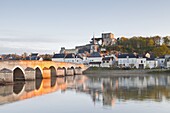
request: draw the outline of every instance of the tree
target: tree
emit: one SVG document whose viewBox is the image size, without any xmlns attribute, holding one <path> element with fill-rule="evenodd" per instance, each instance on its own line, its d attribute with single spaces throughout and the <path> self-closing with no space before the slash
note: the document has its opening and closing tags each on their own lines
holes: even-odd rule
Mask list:
<svg viewBox="0 0 170 113">
<path fill-rule="evenodd" d="M 164 43 L 162 46 L 154 48 L 153 51 L 154 54 L 158 57 L 162 56 L 163 55 L 170 54 L 170 50 Z"/>
<path fill-rule="evenodd" d="M 148 44 L 148 46 L 154 46 L 154 42 L 153 39 L 149 39 Z"/>
<path fill-rule="evenodd" d="M 167 46 L 169 46 L 170 44 L 170 37 L 168 36 L 164 37 L 163 38 L 163 43 Z"/>
<path fill-rule="evenodd" d="M 159 36 L 153 36 L 155 37 L 150 37 L 153 39 L 154 43 L 155 46 L 159 46 L 160 44 L 161 37 Z"/>
</svg>

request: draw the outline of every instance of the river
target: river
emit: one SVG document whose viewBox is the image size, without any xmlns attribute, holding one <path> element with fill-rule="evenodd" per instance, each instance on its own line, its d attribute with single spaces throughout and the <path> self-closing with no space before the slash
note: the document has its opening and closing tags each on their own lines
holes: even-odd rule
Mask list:
<svg viewBox="0 0 170 113">
<path fill-rule="evenodd" d="M 0 86 L 0 112 L 3 113 L 56 113 L 56 112 L 63 113 L 127 113 L 170 113 L 170 75 L 164 75 L 134 76 L 125 76 L 121 77 L 117 76 L 98 77 L 98 76 L 79 75 L 77 76 L 70 76 L 62 78 L 56 78 L 32 81 L 20 82 L 15 83 L 14 85 Z"/>
</svg>

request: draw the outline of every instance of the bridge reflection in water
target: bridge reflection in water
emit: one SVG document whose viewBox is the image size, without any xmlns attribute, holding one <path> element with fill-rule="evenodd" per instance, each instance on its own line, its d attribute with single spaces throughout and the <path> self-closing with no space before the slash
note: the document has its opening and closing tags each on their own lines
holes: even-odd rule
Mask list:
<svg viewBox="0 0 170 113">
<path fill-rule="evenodd" d="M 164 100 L 168 100 L 169 102 L 170 96 L 170 76 L 148 76 L 138 77 L 140 76 L 132 77 L 107 77 L 103 78 L 99 77 L 89 77 L 81 75 L 79 76 L 70 76 L 62 78 L 56 78 L 56 77 L 49 79 L 38 79 L 35 81 L 27 81 L 23 83 L 22 82 L 16 83 L 13 85 L 4 86 L 0 86 L 0 104 L 12 103 L 13 102 L 31 98 L 36 96 L 40 96 L 45 94 L 52 93 L 58 91 L 65 91 L 69 89 L 70 90 L 78 92 L 76 93 L 82 92 L 87 94 L 90 95 L 94 103 L 98 102 L 103 103 L 104 106 L 114 106 L 114 105 L 118 99 L 119 103 L 121 101 L 145 101 L 153 101 L 160 102 Z"/>
</svg>

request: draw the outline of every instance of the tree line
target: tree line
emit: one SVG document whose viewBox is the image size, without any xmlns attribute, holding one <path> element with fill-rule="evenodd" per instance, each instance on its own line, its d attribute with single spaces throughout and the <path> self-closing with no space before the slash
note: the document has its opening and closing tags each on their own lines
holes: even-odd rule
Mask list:
<svg viewBox="0 0 170 113">
<path fill-rule="evenodd" d="M 140 37 L 133 36 L 135 37 L 127 38 L 125 37 L 117 38 L 117 40 L 116 44 L 112 45 L 106 46 L 106 50 L 109 52 L 118 51 L 122 53 L 131 53 L 135 52 L 139 54 L 145 54 L 147 52 L 152 53 L 157 57 L 158 57 L 162 56 L 166 54 L 170 54 L 170 36 L 160 37 L 161 36 L 146 37 L 138 36 Z"/>
</svg>

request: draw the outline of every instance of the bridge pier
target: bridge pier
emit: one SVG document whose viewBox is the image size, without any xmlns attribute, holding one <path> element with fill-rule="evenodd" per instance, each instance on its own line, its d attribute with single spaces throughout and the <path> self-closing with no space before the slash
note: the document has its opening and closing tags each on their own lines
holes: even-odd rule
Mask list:
<svg viewBox="0 0 170 113">
<path fill-rule="evenodd" d="M 75 75 L 82 75 L 83 73 L 81 68 L 75 68 Z"/>
<path fill-rule="evenodd" d="M 74 73 L 74 68 L 68 68 L 66 74 L 67 75 L 73 76 L 75 72 Z"/>
<path fill-rule="evenodd" d="M 25 91 L 28 92 L 32 91 L 36 89 L 35 86 L 35 81 L 26 81 L 25 84 Z"/>
<path fill-rule="evenodd" d="M 27 67 L 25 70 L 25 80 L 35 80 L 36 78 L 35 79 L 35 74 L 36 74 L 34 69 L 33 68 Z"/>
<path fill-rule="evenodd" d="M 44 80 L 43 81 L 43 88 L 50 88 L 51 86 L 51 80 L 50 79 L 46 79 Z"/>
<path fill-rule="evenodd" d="M 0 70 L 0 83 L 4 84 L 5 83 L 12 83 L 13 81 L 13 74 L 12 70 L 6 69 L 8 68 L 2 68 L 4 69 Z"/>
<path fill-rule="evenodd" d="M 0 95 L 3 96 L 8 96 L 13 94 L 13 85 L 6 85 L 8 86 L 3 87 L 5 86 L 0 86 Z"/>
<path fill-rule="evenodd" d="M 50 69 L 45 67 L 44 69 L 43 67 L 43 78 L 47 79 L 45 78 L 51 78 L 51 70 Z"/>
</svg>

